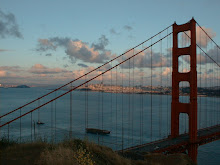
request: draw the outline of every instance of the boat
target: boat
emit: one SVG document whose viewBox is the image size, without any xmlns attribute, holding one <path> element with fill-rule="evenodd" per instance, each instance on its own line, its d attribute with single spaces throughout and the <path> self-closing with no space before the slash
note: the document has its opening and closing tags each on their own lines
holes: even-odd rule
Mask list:
<svg viewBox="0 0 220 165">
<path fill-rule="evenodd" d="M 39 125 L 44 124 L 46 124 L 38 120 L 37 123 Z"/>
<path fill-rule="evenodd" d="M 111 131 L 99 129 L 93 128 L 86 128 L 86 132 L 89 133 L 96 134 L 100 134 L 105 135 L 110 134 Z"/>
</svg>

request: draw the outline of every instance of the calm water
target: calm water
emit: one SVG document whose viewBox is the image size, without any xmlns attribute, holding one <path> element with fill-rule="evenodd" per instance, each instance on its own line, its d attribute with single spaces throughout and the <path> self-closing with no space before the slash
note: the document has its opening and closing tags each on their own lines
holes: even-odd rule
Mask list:
<svg viewBox="0 0 220 165">
<path fill-rule="evenodd" d="M 166 137 L 170 134 L 170 108 L 171 96 L 162 95 L 153 95 L 127 94 L 118 94 L 95 92 L 76 91 L 72 93 L 72 104 L 70 104 L 70 93 L 57 101 L 47 105 L 38 110 L 19 119 L 9 125 L 4 127 L 0 130 L 1 136 L 9 137 L 14 139 L 23 141 L 36 139 L 40 137 L 45 138 L 48 140 L 54 140 L 59 141 L 70 136 L 70 130 L 72 130 L 71 136 L 78 138 L 86 138 L 95 142 L 106 145 L 115 149 L 119 149 L 139 144 L 148 142 Z M 49 92 L 50 90 L 39 88 L 20 89 L 16 88 L 10 88 L 6 89 L 0 88 L 0 113 L 1 115 L 26 103 L 40 96 Z M 198 117 L 199 121 L 197 125 L 201 128 L 219 123 L 219 112 L 217 115 L 216 111 L 220 106 L 219 98 L 209 98 L 205 97 L 197 99 L 199 103 L 198 112 L 199 112 Z M 199 147 L 198 152 L 198 165 L 215 164 L 219 164 L 220 160 L 220 141 L 216 141 Z M 1 124 L 5 122 L 27 112 L 31 109 L 43 104 L 52 98 L 66 92 L 64 91 L 58 91 L 51 96 L 39 102 L 37 102 L 20 110 L 4 119 L 1 120 Z M 102 136 L 87 134 L 85 134 L 85 129 L 86 127 L 110 130 L 111 134 L 108 136 Z M 180 132 L 183 133 L 188 131 L 188 120 L 185 115 L 180 115 Z M 44 125 L 35 125 L 37 119 L 45 123 Z M 187 97 L 182 97 L 183 101 L 187 99 Z M 72 118 L 70 117 L 71 111 L 72 106 Z"/>
</svg>

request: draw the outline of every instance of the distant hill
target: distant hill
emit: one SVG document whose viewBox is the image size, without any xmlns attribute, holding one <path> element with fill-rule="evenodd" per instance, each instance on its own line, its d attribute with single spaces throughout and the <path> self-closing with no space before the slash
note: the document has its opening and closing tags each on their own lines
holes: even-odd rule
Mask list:
<svg viewBox="0 0 220 165">
<path fill-rule="evenodd" d="M 14 88 L 31 88 L 29 86 L 25 85 L 18 85 L 18 86 Z"/>
</svg>

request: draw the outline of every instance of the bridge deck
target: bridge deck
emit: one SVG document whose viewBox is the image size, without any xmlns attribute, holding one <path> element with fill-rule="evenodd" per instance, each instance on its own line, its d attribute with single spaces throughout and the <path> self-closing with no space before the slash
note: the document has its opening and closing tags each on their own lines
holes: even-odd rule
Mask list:
<svg viewBox="0 0 220 165">
<path fill-rule="evenodd" d="M 153 142 L 141 145 L 128 148 L 122 151 L 133 151 L 138 153 L 141 152 L 162 152 L 172 148 L 175 148 L 179 146 L 185 146 L 189 144 L 189 135 L 187 134 L 183 134 L 176 138 L 169 138 Z M 219 137 L 214 139 L 216 140 L 219 139 L 220 131 L 220 125 L 216 125 L 218 126 L 211 127 L 204 129 L 198 130 L 198 145 L 201 145 L 210 142 L 213 137 Z"/>
</svg>

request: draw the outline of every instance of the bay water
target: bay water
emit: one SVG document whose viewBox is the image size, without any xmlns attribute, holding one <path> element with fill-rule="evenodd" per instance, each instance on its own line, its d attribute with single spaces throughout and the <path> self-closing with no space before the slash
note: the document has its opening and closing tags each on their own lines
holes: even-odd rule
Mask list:
<svg viewBox="0 0 220 165">
<path fill-rule="evenodd" d="M 20 141 L 32 141 L 38 138 L 43 138 L 49 141 L 61 141 L 70 137 L 75 138 L 87 139 L 103 145 L 105 145 L 117 150 L 165 138 L 170 134 L 170 120 L 171 96 L 167 95 L 133 94 L 109 93 L 86 91 L 75 91 L 70 94 L 68 94 L 53 102 L 16 120 L 8 125 L 0 128 L 0 136 Z M 0 116 L 27 103 L 51 91 L 50 89 L 40 88 L 37 87 L 33 88 L 0 88 Z M 203 128 L 214 125 L 219 124 L 219 113 L 220 103 L 219 98 L 212 97 L 202 97 L 198 99 L 198 127 Z M 198 164 L 201 165 L 211 164 L 216 165 L 220 163 L 220 140 L 198 147 Z M 53 98 L 67 91 L 60 90 L 47 97 L 28 106 L 20 109 L 13 113 L 1 119 L 0 122 L 2 124 L 15 118 L 45 103 Z M 84 128 L 94 128 L 103 129 L 111 131 L 110 135 L 106 136 L 86 133 Z M 184 115 L 180 115 L 180 133 L 188 132 L 188 118 Z M 35 124 L 38 120 L 45 124 L 40 125 Z M 183 97 L 183 100 L 188 98 Z"/>
</svg>

